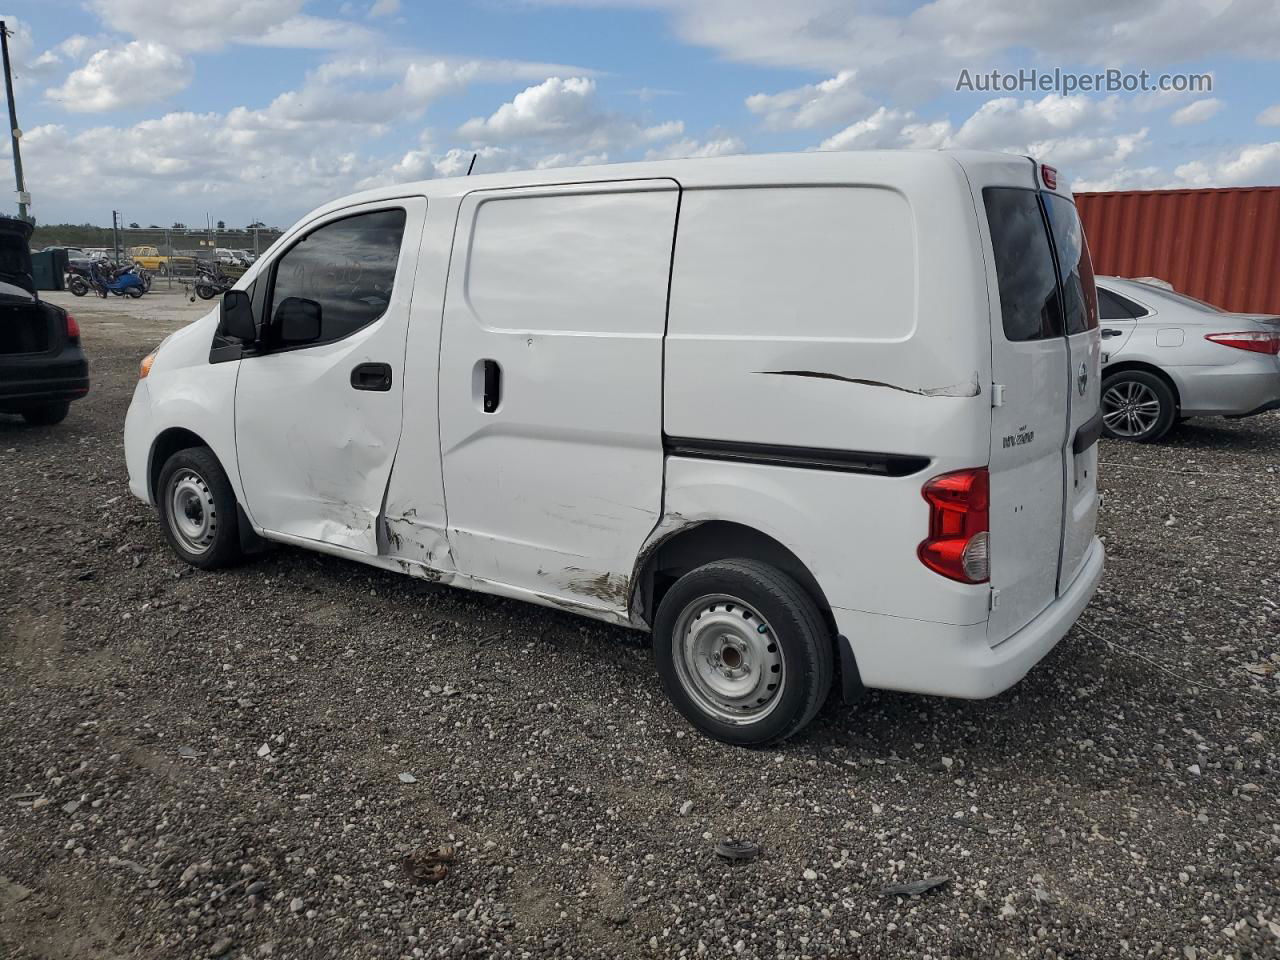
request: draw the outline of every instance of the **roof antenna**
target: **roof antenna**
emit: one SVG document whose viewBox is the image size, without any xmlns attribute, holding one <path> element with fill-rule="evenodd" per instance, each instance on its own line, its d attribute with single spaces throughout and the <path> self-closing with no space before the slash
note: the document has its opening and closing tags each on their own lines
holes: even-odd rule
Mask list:
<svg viewBox="0 0 1280 960">
<path fill-rule="evenodd" d="M 470 176 L 475 165 L 478 154 L 477 153 L 473 153 L 466 175 L 466 176 Z"/>
</svg>

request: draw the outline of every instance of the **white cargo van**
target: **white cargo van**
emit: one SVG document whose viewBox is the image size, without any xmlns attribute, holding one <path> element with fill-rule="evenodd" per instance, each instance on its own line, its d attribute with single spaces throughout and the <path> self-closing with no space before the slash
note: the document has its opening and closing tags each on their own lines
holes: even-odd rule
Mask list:
<svg viewBox="0 0 1280 960">
<path fill-rule="evenodd" d="M 169 337 L 145 363 L 124 431 L 132 492 L 155 505 L 173 550 L 199 568 L 225 565 L 266 540 L 301 546 L 452 585 L 523 599 L 652 632 L 658 674 L 676 707 L 706 733 L 734 744 L 766 744 L 794 734 L 813 717 L 836 680 L 848 699 L 867 687 L 966 697 L 990 697 L 1015 683 L 1063 636 L 1095 591 L 1104 563 L 1095 529 L 1100 346 L 1091 266 L 1074 205 L 1050 169 L 1018 156 L 946 152 L 864 152 L 672 161 L 437 180 L 366 192 L 323 206 L 292 228 L 254 264 L 214 313 Z"/>
</svg>

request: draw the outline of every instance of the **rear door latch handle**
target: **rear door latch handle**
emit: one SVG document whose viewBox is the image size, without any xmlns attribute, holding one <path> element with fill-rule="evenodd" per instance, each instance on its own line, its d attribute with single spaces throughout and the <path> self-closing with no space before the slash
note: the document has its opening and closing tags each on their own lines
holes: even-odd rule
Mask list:
<svg viewBox="0 0 1280 960">
<path fill-rule="evenodd" d="M 1103 328 L 1101 331 L 1101 336 L 1103 339 L 1107 339 L 1123 335 L 1124 331 L 1112 328 Z"/>
<path fill-rule="evenodd" d="M 384 363 L 369 362 L 359 364 L 352 370 L 350 380 L 351 386 L 355 389 L 360 390 L 386 392 L 391 390 L 393 380 L 393 375 L 391 365 Z"/>
</svg>

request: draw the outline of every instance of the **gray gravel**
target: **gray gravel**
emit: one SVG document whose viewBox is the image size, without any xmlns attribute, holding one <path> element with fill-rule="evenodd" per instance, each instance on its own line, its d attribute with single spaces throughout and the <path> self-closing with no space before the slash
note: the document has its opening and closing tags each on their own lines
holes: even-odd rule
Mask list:
<svg viewBox="0 0 1280 960">
<path fill-rule="evenodd" d="M 0 416 L 0 957 L 217 957 L 1172 957 L 1280 957 L 1280 651 L 1280 458 L 1280 416 L 1186 423 L 1158 447 L 1103 444 L 1108 580 L 1079 626 L 1023 684 L 991 702 L 964 702 L 878 693 L 851 710 L 832 702 L 808 732 L 776 751 L 735 751 L 694 734 L 661 696 L 643 636 L 526 605 L 435 586 L 322 556 L 283 548 L 230 573 L 195 573 L 171 557 L 149 510 L 128 496 L 119 434 L 139 359 L 188 308 L 75 304 L 93 364 L 94 392 L 57 428 L 32 428 Z M 400 859 L 448 842 L 458 847 L 451 874 L 437 885 L 411 885 Z M 725 836 L 758 842 L 759 858 L 734 865 L 713 854 Z M 933 878 L 949 880 L 916 897 L 884 895 L 883 888 Z"/>
</svg>

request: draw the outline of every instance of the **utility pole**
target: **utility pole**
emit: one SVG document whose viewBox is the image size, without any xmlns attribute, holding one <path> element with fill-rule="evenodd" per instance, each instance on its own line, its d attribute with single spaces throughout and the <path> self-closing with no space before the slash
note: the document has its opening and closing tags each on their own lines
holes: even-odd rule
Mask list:
<svg viewBox="0 0 1280 960">
<path fill-rule="evenodd" d="M 19 217 L 24 221 L 28 220 L 27 200 L 20 154 L 20 143 L 21 133 L 17 119 L 8 46 L 9 31 L 4 21 L 0 19 L 0 52 L 2 56 L 9 117 L 16 190 L 17 189 Z"/>
</svg>

